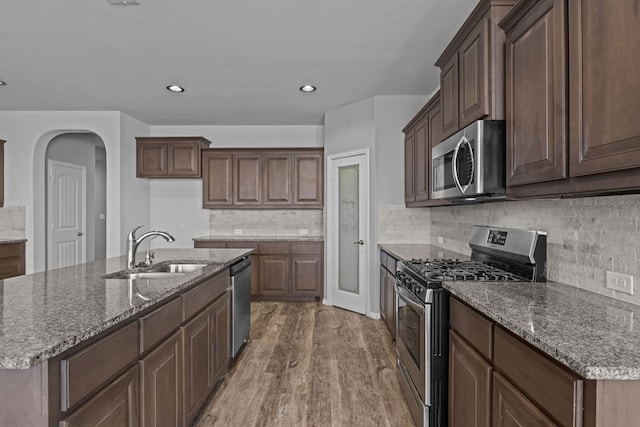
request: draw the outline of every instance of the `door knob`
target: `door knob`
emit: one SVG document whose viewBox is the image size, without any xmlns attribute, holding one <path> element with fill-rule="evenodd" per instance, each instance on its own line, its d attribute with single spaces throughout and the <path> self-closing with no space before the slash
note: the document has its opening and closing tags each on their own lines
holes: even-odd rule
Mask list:
<svg viewBox="0 0 640 427">
<path fill-rule="evenodd" d="M 361 240 L 354 242 L 354 244 L 364 245 L 364 242 L 361 238 Z"/>
<path fill-rule="evenodd" d="M 81 236 L 84 234 L 82 232 L 78 232 L 77 235 L 77 236 Z"/>
</svg>

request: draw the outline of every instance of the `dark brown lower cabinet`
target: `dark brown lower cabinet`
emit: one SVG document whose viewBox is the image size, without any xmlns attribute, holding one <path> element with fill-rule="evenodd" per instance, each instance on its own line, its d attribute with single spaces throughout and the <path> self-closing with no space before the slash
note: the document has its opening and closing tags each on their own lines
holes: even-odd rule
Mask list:
<svg viewBox="0 0 640 427">
<path fill-rule="evenodd" d="M 25 242 L 12 242 L 8 243 L 0 244 L 0 279 L 8 278 L 25 274 Z"/>
<path fill-rule="evenodd" d="M 556 424 L 549 418 L 499 373 L 493 373 L 493 427 L 529 426 L 531 427 L 542 426 L 555 426 Z"/>
<path fill-rule="evenodd" d="M 255 251 L 252 255 L 252 300 L 284 300 L 288 301 L 305 300 L 311 300 L 324 296 L 324 270 L 323 241 L 317 241 L 208 241 L 198 240 L 194 242 L 194 248 L 237 248 L 254 249 Z"/>
<path fill-rule="evenodd" d="M 380 250 L 380 257 L 380 310 L 381 318 L 385 323 L 393 338 L 395 339 L 395 310 L 396 304 L 395 281 L 395 274 L 396 264 L 398 260 L 383 250 Z"/>
<path fill-rule="evenodd" d="M 135 365 L 115 380 L 99 393 L 83 405 L 70 416 L 60 422 L 60 427 L 84 427 L 88 426 L 105 427 L 117 426 L 134 427 L 138 425 L 138 370 Z"/>
<path fill-rule="evenodd" d="M 182 333 L 178 331 L 153 350 L 139 361 L 141 406 L 140 411 L 140 425 L 149 427 L 178 426 L 182 424 L 183 420 L 182 371 Z"/>
<path fill-rule="evenodd" d="M 454 427 L 489 427 L 491 423 L 491 388 L 492 366 L 476 351 L 454 332 L 450 330 L 449 371 L 449 426 Z"/>
<path fill-rule="evenodd" d="M 195 317 L 182 328 L 183 342 L 184 366 L 184 425 L 188 425 L 196 416 L 202 404 L 207 397 L 213 385 L 212 364 L 212 358 L 214 349 L 212 316 L 213 310 L 209 307 Z"/>
<path fill-rule="evenodd" d="M 212 351 L 212 372 L 214 386 L 217 381 L 225 376 L 227 372 L 230 360 L 231 320 L 231 315 L 230 294 L 227 292 L 214 303 L 211 308 L 212 330 L 214 335 L 211 340 L 214 347 Z"/>
</svg>

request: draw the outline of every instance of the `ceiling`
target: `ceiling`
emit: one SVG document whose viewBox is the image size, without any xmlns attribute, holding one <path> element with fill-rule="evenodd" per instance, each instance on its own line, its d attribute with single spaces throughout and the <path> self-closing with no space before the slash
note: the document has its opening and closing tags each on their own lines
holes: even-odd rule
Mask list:
<svg viewBox="0 0 640 427">
<path fill-rule="evenodd" d="M 477 0 L 140 0 L 140 5 L 113 6 L 106 0 L 3 0 L 0 29 L 0 79 L 8 84 L 0 87 L 0 110 L 121 111 L 150 125 L 317 125 L 323 123 L 324 112 L 375 95 L 426 95 L 437 87 L 439 74 L 433 64 L 475 5 Z M 185 87 L 185 93 L 175 95 L 164 88 L 173 82 Z M 307 95 L 297 89 L 305 83 L 316 84 L 318 91 Z"/>
</svg>

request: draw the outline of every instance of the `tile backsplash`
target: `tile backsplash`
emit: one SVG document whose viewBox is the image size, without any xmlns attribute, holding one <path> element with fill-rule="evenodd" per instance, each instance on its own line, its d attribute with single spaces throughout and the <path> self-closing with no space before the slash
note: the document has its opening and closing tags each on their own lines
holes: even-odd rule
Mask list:
<svg viewBox="0 0 640 427">
<path fill-rule="evenodd" d="M 319 210 L 210 210 L 209 219 L 209 232 L 210 236 L 228 237 L 232 236 L 237 237 L 236 230 L 241 230 L 241 236 L 255 237 L 270 236 L 274 237 L 317 236 L 323 236 L 323 212 Z M 302 234 L 300 230 L 307 230 L 307 234 Z"/>
<path fill-rule="evenodd" d="M 430 242 L 436 244 L 441 236 L 445 247 L 466 254 L 470 252 L 467 244 L 471 226 L 477 224 L 546 231 L 548 235 L 548 280 L 564 283 L 640 305 L 640 195 L 626 195 L 570 199 L 551 199 L 501 202 L 476 205 L 430 208 Z M 605 287 L 605 274 L 606 270 L 634 275 L 635 296 L 615 292 Z"/>
<path fill-rule="evenodd" d="M 393 205 L 381 205 L 378 209 L 378 216 L 377 239 L 377 243 L 421 243 L 428 242 L 430 238 L 430 210 L 427 208 L 414 208 L 408 209 L 403 206 Z"/>
<path fill-rule="evenodd" d="M 9 206 L 0 208 L 0 239 L 24 239 L 26 236 L 26 208 L 23 206 Z"/>
</svg>

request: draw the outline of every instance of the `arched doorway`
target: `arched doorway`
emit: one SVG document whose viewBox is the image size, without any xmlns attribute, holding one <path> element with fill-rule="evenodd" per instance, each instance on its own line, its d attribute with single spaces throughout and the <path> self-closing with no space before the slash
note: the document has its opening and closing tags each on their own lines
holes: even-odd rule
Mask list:
<svg viewBox="0 0 640 427">
<path fill-rule="evenodd" d="M 46 147 L 45 162 L 45 210 L 46 270 L 106 258 L 106 152 L 104 143 L 100 137 L 92 133 L 63 133 L 52 138 Z"/>
</svg>

